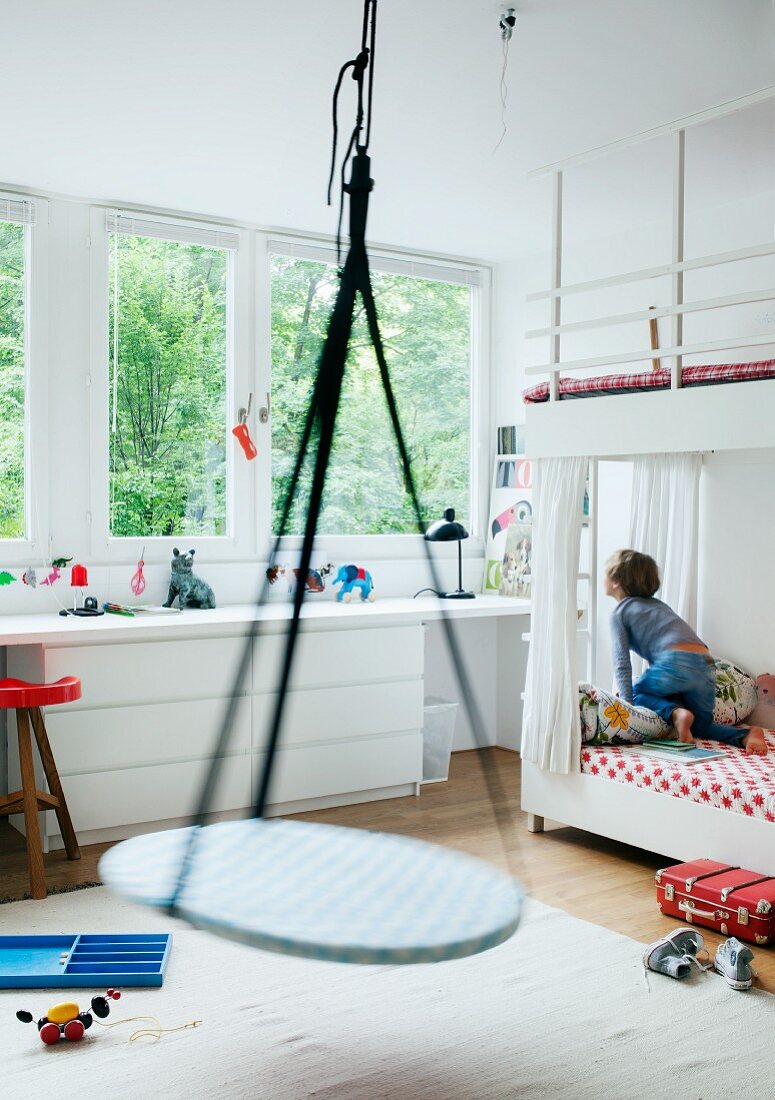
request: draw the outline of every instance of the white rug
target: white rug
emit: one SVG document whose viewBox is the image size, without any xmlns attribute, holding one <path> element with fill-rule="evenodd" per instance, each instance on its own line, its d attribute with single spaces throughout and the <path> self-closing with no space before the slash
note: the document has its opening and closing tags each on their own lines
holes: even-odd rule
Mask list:
<svg viewBox="0 0 775 1100">
<path fill-rule="evenodd" d="M 735 993 L 717 976 L 699 974 L 681 983 L 652 973 L 644 980 L 640 944 L 531 901 L 523 923 L 512 940 L 487 953 L 461 961 L 420 967 L 368 968 L 306 961 L 266 954 L 219 940 L 120 901 L 103 888 L 0 906 L 0 934 L 173 930 L 173 946 L 164 987 L 159 990 L 125 990 L 110 1019 L 152 1013 L 169 1027 L 200 1018 L 200 1029 L 127 1044 L 134 1024 L 104 1032 L 93 1026 L 88 1041 L 49 1048 L 40 1043 L 33 1026 L 17 1022 L 15 1010 L 26 1007 L 37 1017 L 66 995 L 33 990 L 0 992 L 0 1078 L 6 1096 L 150 1098 L 190 1100 L 253 1097 L 282 1100 L 312 1097 L 336 1100 L 489 1100 L 493 1098 L 708 1098 L 738 1090 L 752 1096 L 771 1095 L 775 999 L 763 992 Z M 87 1002 L 92 994 L 82 991 L 73 998 Z"/>
</svg>

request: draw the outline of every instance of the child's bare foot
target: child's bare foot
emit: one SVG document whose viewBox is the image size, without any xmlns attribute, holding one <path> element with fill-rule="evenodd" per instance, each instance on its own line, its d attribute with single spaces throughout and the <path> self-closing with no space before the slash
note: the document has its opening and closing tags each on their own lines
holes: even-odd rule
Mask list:
<svg viewBox="0 0 775 1100">
<path fill-rule="evenodd" d="M 764 732 L 762 728 L 757 726 L 752 726 L 742 742 L 747 754 L 767 755 L 768 751 L 768 747 L 764 736 Z"/>
<path fill-rule="evenodd" d="M 672 714 L 672 723 L 676 731 L 678 740 L 684 743 L 694 744 L 694 739 L 691 731 L 694 720 L 694 714 L 686 708 L 676 708 Z"/>
</svg>

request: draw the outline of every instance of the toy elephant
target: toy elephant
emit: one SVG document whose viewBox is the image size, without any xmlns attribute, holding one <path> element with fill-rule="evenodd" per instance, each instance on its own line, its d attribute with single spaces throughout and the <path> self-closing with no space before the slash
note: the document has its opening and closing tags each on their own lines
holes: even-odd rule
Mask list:
<svg viewBox="0 0 775 1100">
<path fill-rule="evenodd" d="M 340 566 L 336 577 L 331 581 L 332 585 L 342 584 L 341 588 L 337 595 L 337 602 L 349 602 L 352 597 L 353 590 L 357 588 L 360 592 L 362 601 L 374 601 L 376 597 L 371 574 L 366 570 L 351 564 Z"/>
</svg>

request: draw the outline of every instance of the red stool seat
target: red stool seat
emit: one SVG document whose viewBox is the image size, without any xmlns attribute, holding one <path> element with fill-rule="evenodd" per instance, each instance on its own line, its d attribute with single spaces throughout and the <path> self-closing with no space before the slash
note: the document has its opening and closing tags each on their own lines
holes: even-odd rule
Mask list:
<svg viewBox="0 0 775 1100">
<path fill-rule="evenodd" d="M 0 679 L 0 709 L 15 710 L 19 753 L 18 759 L 21 789 L 0 796 L 0 818 L 23 813 L 32 898 L 38 899 L 46 897 L 45 869 L 38 816 L 41 811 L 55 810 L 68 859 L 80 859 L 80 850 L 47 733 L 41 707 L 74 701 L 81 697 L 81 680 L 70 675 L 53 683 L 32 683 L 14 678 Z M 39 789 L 34 764 L 31 732 L 35 737 L 42 767 L 48 786 L 48 791 Z"/>
<path fill-rule="evenodd" d="M 34 708 L 70 702 L 81 698 L 81 682 L 78 677 L 67 676 L 53 683 L 47 684 L 31 683 L 14 678 L 0 679 L 0 709 Z"/>
</svg>

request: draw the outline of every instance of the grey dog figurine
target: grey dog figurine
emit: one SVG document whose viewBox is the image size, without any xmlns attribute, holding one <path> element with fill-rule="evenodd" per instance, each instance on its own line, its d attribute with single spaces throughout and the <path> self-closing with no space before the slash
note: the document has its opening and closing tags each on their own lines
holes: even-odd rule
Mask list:
<svg viewBox="0 0 775 1100">
<path fill-rule="evenodd" d="M 213 589 L 203 580 L 194 574 L 192 570 L 195 551 L 191 550 L 187 553 L 180 554 L 178 549 L 174 547 L 171 565 L 171 574 L 170 585 L 167 599 L 163 606 L 171 607 L 177 595 L 180 609 L 191 608 L 211 609 L 216 607 Z"/>
</svg>

